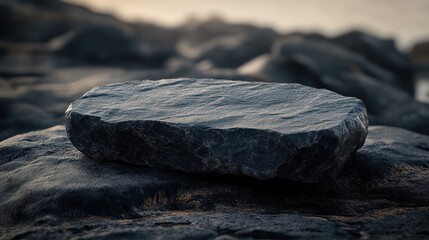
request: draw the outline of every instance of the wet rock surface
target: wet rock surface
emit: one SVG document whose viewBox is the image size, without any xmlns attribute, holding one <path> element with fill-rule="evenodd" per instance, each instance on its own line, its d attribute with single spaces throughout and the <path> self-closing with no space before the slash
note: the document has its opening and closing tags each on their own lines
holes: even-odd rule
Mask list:
<svg viewBox="0 0 429 240">
<path fill-rule="evenodd" d="M 139 167 L 130 165 L 96 161 L 83 156 L 68 140 L 63 125 L 48 129 L 16 136 L 0 143 L 0 189 L 2 193 L 0 200 L 1 227 L 0 234 L 2 238 L 86 238 L 152 238 L 156 236 L 174 239 L 183 238 L 213 238 L 217 237 L 244 238 L 286 238 L 290 237 L 307 238 L 375 238 L 384 236 L 401 239 L 427 236 L 428 204 L 428 150 L 424 147 L 428 142 L 428 137 L 400 129 L 387 127 L 370 127 L 367 144 L 355 154 L 356 158 L 347 163 L 340 176 L 327 185 L 302 184 L 283 180 L 260 181 L 242 177 L 197 175 L 186 175 L 178 172 Z M 395 160 L 393 164 L 387 161 L 386 156 Z M 372 172 L 363 169 L 380 169 Z M 412 166 L 412 171 L 403 171 Z M 419 151 L 408 151 L 410 147 Z"/>
<path fill-rule="evenodd" d="M 194 173 L 215 173 L 245 175 L 261 179 L 268 179 L 277 177 L 306 182 L 318 182 L 325 178 L 335 176 L 341 168 L 345 160 L 363 144 L 367 131 L 367 119 L 365 107 L 359 99 L 347 98 L 329 91 L 315 89 L 295 84 L 271 84 L 209 79 L 170 79 L 155 81 L 135 81 L 95 88 L 71 104 L 66 113 L 68 135 L 73 144 L 87 156 L 98 160 L 121 161 L 146 166 L 179 170 Z"/>
</svg>

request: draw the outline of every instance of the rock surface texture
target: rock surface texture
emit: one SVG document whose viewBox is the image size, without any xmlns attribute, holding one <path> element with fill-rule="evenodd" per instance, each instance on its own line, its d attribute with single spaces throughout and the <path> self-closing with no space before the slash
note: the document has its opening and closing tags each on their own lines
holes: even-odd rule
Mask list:
<svg viewBox="0 0 429 240">
<path fill-rule="evenodd" d="M 410 131 L 394 127 L 378 126 L 371 126 L 369 130 L 368 136 L 363 147 L 351 158 L 347 162 L 342 171 L 342 175 L 346 175 L 350 182 L 356 185 L 366 183 L 368 188 L 376 194 L 381 194 L 385 196 L 389 196 L 397 201 L 410 201 L 416 204 L 429 205 L 429 137 Z"/>
<path fill-rule="evenodd" d="M 278 239 L 301 238 L 335 239 L 390 238 L 398 239 L 427 237 L 427 224 L 429 216 L 428 164 L 429 160 L 428 137 L 400 129 L 388 127 L 370 127 L 366 145 L 357 152 L 354 159 L 347 162 L 339 178 L 327 185 L 304 184 L 280 180 L 261 181 L 243 177 L 230 178 L 223 176 L 193 175 L 116 163 L 98 161 L 87 158 L 74 147 L 67 138 L 64 126 L 58 126 L 40 131 L 23 134 L 0 142 L 0 239 L 47 239 L 70 238 L 149 239 L 160 238 L 179 239 L 214 238 L 239 239 Z M 388 155 L 394 162 L 387 161 Z M 371 172 L 364 169 L 376 169 Z"/>
<path fill-rule="evenodd" d="M 325 178 L 335 176 L 349 157 L 363 144 L 367 133 L 367 118 L 365 106 L 359 99 L 342 96 L 326 90 L 318 90 L 296 84 L 273 84 L 207 79 L 172 79 L 156 81 L 135 81 L 95 88 L 70 105 L 66 113 L 68 135 L 73 144 L 82 152 L 93 159 L 126 162 L 146 166 L 178 170 L 195 173 L 219 173 L 251 176 L 260 179 L 268 179 L 277 177 L 306 182 L 318 182 Z"/>
</svg>

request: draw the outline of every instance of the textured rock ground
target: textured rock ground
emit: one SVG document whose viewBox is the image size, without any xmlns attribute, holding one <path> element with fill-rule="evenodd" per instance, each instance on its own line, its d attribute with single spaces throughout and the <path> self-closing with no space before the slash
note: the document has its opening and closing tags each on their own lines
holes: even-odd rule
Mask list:
<svg viewBox="0 0 429 240">
<path fill-rule="evenodd" d="M 413 67 L 409 58 L 398 50 L 393 40 L 391 39 L 384 39 L 359 31 L 352 31 L 333 38 L 333 41 L 346 48 L 363 56 L 369 61 L 394 73 L 400 84 L 401 88 L 406 90 L 410 95 L 414 95 L 414 76 Z"/>
<path fill-rule="evenodd" d="M 366 217 L 358 218 L 348 217 L 310 216 L 294 214 L 263 214 L 241 213 L 191 213 L 181 212 L 149 213 L 140 219 L 132 219 L 119 221 L 104 219 L 95 219 L 49 227 L 44 224 L 40 224 L 26 228 L 7 228 L 0 231 L 4 233 L 4 238 L 53 239 L 63 238 L 84 239 L 175 239 L 369 239 L 423 239 L 428 237 L 427 225 L 429 210 L 425 209 L 420 211 L 411 211 L 375 217 Z"/>
<path fill-rule="evenodd" d="M 260 28 L 249 25 L 241 24 L 229 24 L 218 19 L 211 19 L 205 22 L 190 24 L 182 29 L 184 33 L 178 44 L 178 50 L 182 56 L 195 62 L 207 62 L 216 67 L 225 68 L 235 68 L 260 55 L 270 51 L 272 43 L 278 35 L 272 29 L 266 28 Z"/>
<path fill-rule="evenodd" d="M 114 164 L 106 164 L 89 160 L 82 156 L 80 152 L 76 150 L 66 137 L 63 127 L 58 126 L 44 131 L 25 135 L 20 135 L 1 142 L 1 172 L 2 178 L 0 186 L 2 194 L 0 198 L 1 205 L 0 210 L 2 214 L 1 223 L 20 222 L 38 218 L 47 215 L 66 217 L 80 216 L 89 214 L 113 216 L 119 214 L 135 215 L 135 211 L 145 202 L 145 198 L 158 194 L 169 194 L 171 190 L 177 190 L 180 185 L 193 185 L 193 178 L 182 175 L 176 175 L 170 172 L 155 171 L 151 169 L 139 168 Z"/>
<path fill-rule="evenodd" d="M 349 160 L 343 170 L 343 175 L 346 175 L 352 184 L 358 184 L 363 182 L 371 186 L 373 192 L 388 195 L 392 198 L 401 201 L 411 201 L 415 203 L 429 204 L 429 137 L 402 129 L 390 127 L 373 126 L 370 130 L 364 146 Z"/>
<path fill-rule="evenodd" d="M 52 239 L 61 237 L 74 238 L 149 238 L 156 236 L 174 239 L 183 238 L 213 238 L 221 236 L 233 238 L 324 238 L 328 239 L 361 238 L 423 238 L 428 236 L 429 205 L 428 174 L 429 150 L 425 147 L 429 141 L 428 137 L 397 128 L 381 127 L 370 127 L 367 145 L 357 152 L 356 158 L 347 164 L 340 177 L 325 185 L 303 184 L 280 180 L 260 181 L 239 177 L 196 175 L 186 175 L 176 172 L 144 168 L 128 165 L 96 161 L 87 158 L 74 148 L 67 138 L 64 127 L 58 126 L 46 130 L 19 135 L 0 143 L 0 213 L 1 217 L 0 238 L 35 238 Z M 387 156 L 395 160 L 393 164 L 385 160 Z M 375 171 L 367 171 L 363 169 L 379 169 Z"/>
<path fill-rule="evenodd" d="M 98 160 L 121 161 L 146 166 L 179 170 L 194 173 L 215 173 L 245 175 L 261 179 L 268 179 L 277 177 L 306 182 L 317 182 L 337 174 L 347 158 L 362 146 L 367 132 L 367 119 L 365 107 L 359 99 L 347 98 L 329 91 L 315 89 L 295 84 L 271 84 L 209 79 L 171 79 L 155 81 L 135 81 L 95 88 L 71 104 L 66 113 L 68 135 L 73 144 L 87 156 Z"/>
</svg>

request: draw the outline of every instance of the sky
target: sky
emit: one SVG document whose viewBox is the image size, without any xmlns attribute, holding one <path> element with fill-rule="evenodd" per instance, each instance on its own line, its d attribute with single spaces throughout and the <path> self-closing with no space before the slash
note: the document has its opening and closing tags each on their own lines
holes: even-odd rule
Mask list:
<svg viewBox="0 0 429 240">
<path fill-rule="evenodd" d="M 157 23 L 164 26 L 177 26 L 192 17 L 206 19 L 212 16 L 220 16 L 230 22 L 239 22 L 272 27 L 280 32 L 285 32 L 297 30 L 306 31 L 319 31 L 328 35 L 334 35 L 350 29 L 363 29 L 382 36 L 395 38 L 402 49 L 406 49 L 416 42 L 425 39 L 429 39 L 429 0 L 294 0 L 172 0 L 66 0 L 69 2 L 76 3 L 90 7 L 95 10 L 103 12 L 111 13 L 120 18 L 129 21 L 148 21 Z"/>
</svg>

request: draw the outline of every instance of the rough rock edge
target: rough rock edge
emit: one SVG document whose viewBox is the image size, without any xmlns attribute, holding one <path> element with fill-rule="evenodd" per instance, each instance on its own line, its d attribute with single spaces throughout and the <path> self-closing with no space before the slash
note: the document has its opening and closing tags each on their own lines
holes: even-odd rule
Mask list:
<svg viewBox="0 0 429 240">
<path fill-rule="evenodd" d="M 287 144 L 296 146 L 295 153 L 291 156 L 299 156 L 297 160 L 304 160 L 301 162 L 286 162 L 274 168 L 275 170 L 260 173 L 256 173 L 239 165 L 231 167 L 230 164 L 226 167 L 218 162 L 223 160 L 212 161 L 211 166 L 206 168 L 200 166 L 208 166 L 204 160 L 198 159 L 197 160 L 200 167 L 192 170 L 175 166 L 158 164 L 157 166 L 146 162 L 144 164 L 138 163 L 137 164 L 146 166 L 180 170 L 185 172 L 200 173 L 210 173 L 233 174 L 250 176 L 259 179 L 267 179 L 279 177 L 304 182 L 313 183 L 323 181 L 337 176 L 345 162 L 356 150 L 363 146 L 368 130 L 368 120 L 365 106 L 361 100 L 358 100 L 357 104 L 339 124 L 328 129 L 316 132 L 315 131 L 290 134 L 283 134 L 272 130 L 268 131 L 270 136 L 276 135 L 278 136 L 270 139 L 280 139 L 285 142 L 278 143 L 280 145 Z M 93 151 L 88 153 L 86 145 L 90 146 L 91 143 L 83 144 L 75 141 L 69 130 L 77 124 L 73 123 L 83 120 L 88 121 L 88 124 L 93 126 L 104 126 L 99 130 L 111 129 L 112 132 L 116 132 L 120 128 L 121 130 L 125 126 L 140 134 L 142 133 L 134 126 L 134 122 L 141 124 L 137 121 L 126 121 L 111 123 L 104 121 L 99 117 L 84 115 L 74 111 L 72 102 L 66 111 L 66 117 L 67 121 L 66 125 L 68 137 L 77 148 L 88 156 L 94 155 Z M 356 148 L 352 149 L 345 148 L 340 153 L 338 148 L 330 149 L 331 155 L 322 157 L 330 160 L 334 156 L 334 161 L 329 160 L 325 162 L 326 164 L 319 162 L 319 166 L 325 170 L 320 172 L 318 176 L 313 170 L 314 166 L 306 166 L 306 160 L 317 154 L 318 148 L 311 152 L 306 151 L 312 144 L 303 142 L 298 146 L 292 143 L 306 135 L 313 135 L 318 138 L 318 141 L 327 141 L 325 146 L 329 149 L 330 141 L 336 137 L 343 142 L 335 145 L 340 146 L 347 145 L 355 140 L 360 143 Z M 185 124 L 172 123 L 160 121 L 141 121 L 145 124 L 159 124 L 171 128 L 175 131 L 183 131 L 185 136 L 189 136 L 189 132 L 195 131 L 200 132 L 209 130 L 216 131 L 218 129 L 196 126 L 188 126 Z M 255 133 L 267 131 L 263 130 L 247 128 L 235 128 L 233 129 L 222 129 L 226 132 L 233 131 L 242 131 L 240 132 L 252 131 Z M 347 133 L 354 128 L 364 128 L 361 136 L 354 136 Z M 293 170 L 284 171 L 291 168 L 291 163 L 297 166 Z M 96 158 L 103 159 L 107 159 L 107 156 L 97 156 Z M 123 160 L 135 164 L 137 163 L 127 159 Z M 94 135 L 91 140 L 99 140 Z M 295 138 L 295 141 L 285 140 Z M 335 158 L 335 156 L 344 156 L 341 158 Z M 83 98 L 88 95 L 85 94 L 81 97 Z M 211 79 L 205 79 L 207 82 Z M 107 86 L 116 85 L 112 84 Z"/>
</svg>

